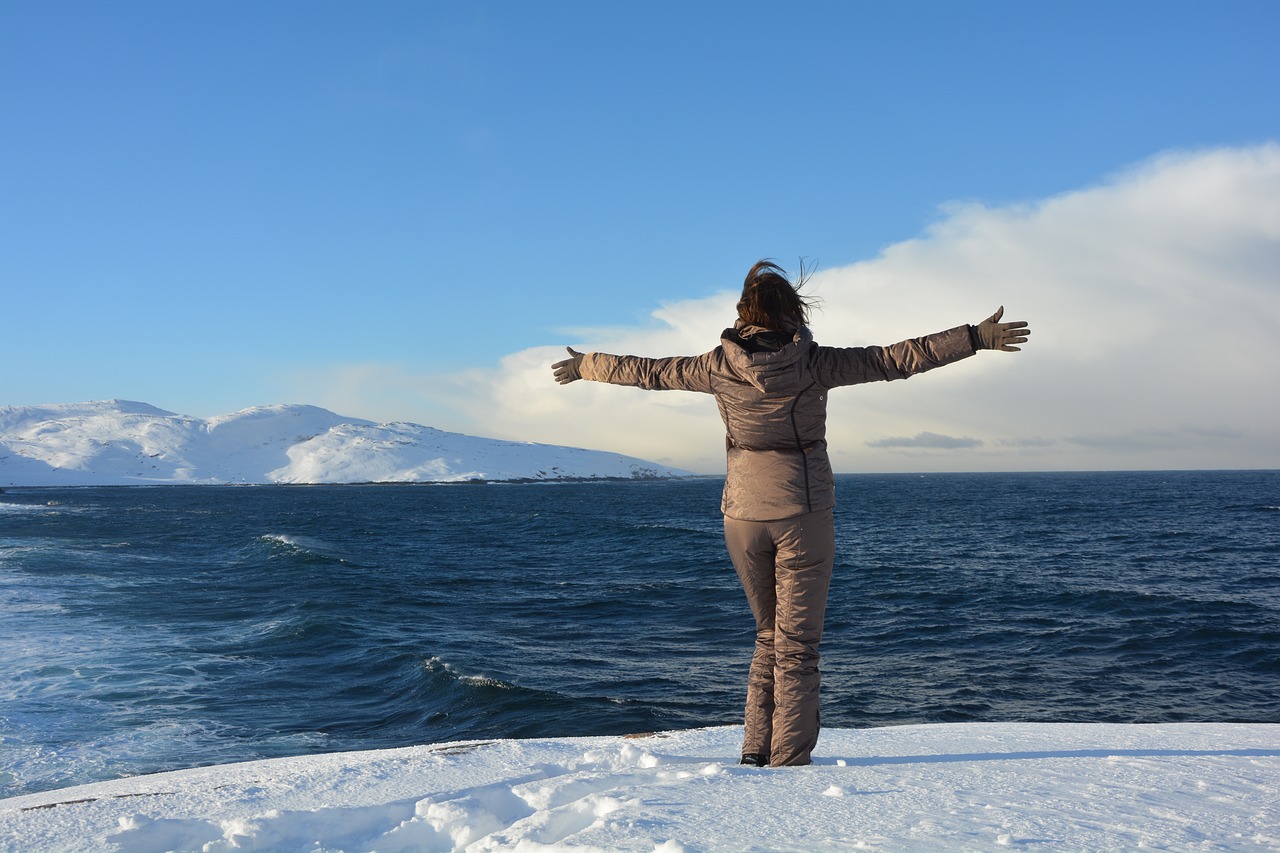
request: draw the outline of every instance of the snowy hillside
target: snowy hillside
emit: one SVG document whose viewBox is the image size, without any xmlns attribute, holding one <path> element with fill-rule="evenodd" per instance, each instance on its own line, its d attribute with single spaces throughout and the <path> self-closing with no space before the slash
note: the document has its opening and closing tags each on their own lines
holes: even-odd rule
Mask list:
<svg viewBox="0 0 1280 853">
<path fill-rule="evenodd" d="M 0 486 L 145 484 L 431 482 L 542 480 L 585 478 L 659 478 L 687 476 L 688 472 L 617 454 L 549 445 L 479 438 L 409 423 L 376 424 L 366 420 L 346 418 L 313 406 L 283 405 L 256 407 L 206 420 L 174 414 L 143 403 L 115 400 L 27 407 L 0 407 Z"/>
</svg>

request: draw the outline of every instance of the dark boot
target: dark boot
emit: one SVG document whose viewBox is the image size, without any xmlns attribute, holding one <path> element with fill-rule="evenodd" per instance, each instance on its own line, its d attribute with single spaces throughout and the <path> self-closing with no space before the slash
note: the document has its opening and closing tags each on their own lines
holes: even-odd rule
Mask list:
<svg viewBox="0 0 1280 853">
<path fill-rule="evenodd" d="M 741 758 L 740 764 L 743 765 L 758 767 L 769 767 L 769 755 L 760 753 L 744 753 Z"/>
</svg>

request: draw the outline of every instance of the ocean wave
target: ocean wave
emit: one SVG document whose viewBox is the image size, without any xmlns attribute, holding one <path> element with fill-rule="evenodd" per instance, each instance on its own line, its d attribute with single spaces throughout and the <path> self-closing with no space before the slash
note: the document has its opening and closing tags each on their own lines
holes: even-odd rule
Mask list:
<svg viewBox="0 0 1280 853">
<path fill-rule="evenodd" d="M 516 689 L 515 685 L 506 682 L 489 676 L 464 674 L 457 671 L 454 666 L 437 656 L 430 656 L 422 661 L 423 669 L 434 676 L 443 676 L 450 680 L 479 687 L 490 687 L 502 689 Z"/>
<path fill-rule="evenodd" d="M 464 738 L 498 737 L 503 732 L 543 732 L 566 726 L 583 735 L 602 734 L 611 732 L 653 730 L 665 721 L 653 708 L 621 698 L 597 695 L 575 695 L 567 691 L 527 687 L 493 676 L 465 673 L 436 655 L 421 659 L 420 668 L 423 678 L 412 701 L 422 702 L 417 719 L 432 740 Z"/>
<path fill-rule="evenodd" d="M 305 535 L 269 533 L 258 537 L 259 541 L 265 542 L 281 555 L 297 557 L 309 561 L 325 561 L 354 566 L 359 564 L 342 553 L 338 545 Z"/>
<path fill-rule="evenodd" d="M 49 514 L 60 509 L 61 505 L 54 500 L 46 503 L 36 504 L 5 502 L 0 502 L 0 515 L 9 514 L 15 515 L 20 514 Z"/>
</svg>

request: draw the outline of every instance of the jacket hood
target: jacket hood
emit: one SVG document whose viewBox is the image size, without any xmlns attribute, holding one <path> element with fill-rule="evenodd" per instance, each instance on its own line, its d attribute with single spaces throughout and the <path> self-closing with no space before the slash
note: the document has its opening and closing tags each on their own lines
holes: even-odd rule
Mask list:
<svg viewBox="0 0 1280 853">
<path fill-rule="evenodd" d="M 809 329 L 803 326 L 789 333 L 766 329 L 738 320 L 733 328 L 723 330 L 721 341 L 726 359 L 741 376 L 762 392 L 766 392 L 782 383 L 793 381 L 795 365 L 807 356 L 813 337 Z"/>
</svg>

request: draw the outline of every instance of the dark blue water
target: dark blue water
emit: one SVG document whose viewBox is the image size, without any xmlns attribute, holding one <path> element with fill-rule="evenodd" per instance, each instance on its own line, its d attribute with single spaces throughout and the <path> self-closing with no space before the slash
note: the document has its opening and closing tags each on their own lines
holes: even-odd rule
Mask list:
<svg viewBox="0 0 1280 853">
<path fill-rule="evenodd" d="M 12 489 L 0 497 L 0 797 L 138 773 L 218 762 L 468 738 L 596 735 L 738 723 L 753 635 L 751 619 L 722 545 L 718 479 L 688 481 L 522 485 Z M 841 727 L 943 721 L 1280 721 L 1280 471 L 850 476 L 839 478 L 838 558 L 824 643 L 824 725 Z"/>
</svg>

